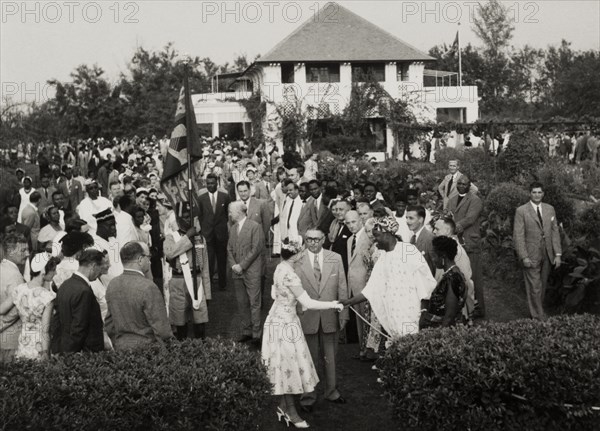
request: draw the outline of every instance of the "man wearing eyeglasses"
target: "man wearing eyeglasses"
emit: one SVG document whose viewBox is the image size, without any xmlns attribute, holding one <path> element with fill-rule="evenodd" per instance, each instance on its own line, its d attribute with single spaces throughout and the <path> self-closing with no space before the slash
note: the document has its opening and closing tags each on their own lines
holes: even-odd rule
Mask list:
<svg viewBox="0 0 600 431">
<path fill-rule="evenodd" d="M 312 299 L 324 301 L 343 300 L 348 298 L 347 284 L 341 256 L 334 252 L 323 249 L 325 234 L 317 228 L 311 228 L 307 232 L 305 237 L 307 247 L 299 256 L 294 265 L 294 270 L 301 280 L 304 289 Z M 300 317 L 303 331 L 315 366 L 322 360 L 325 365 L 325 400 L 343 405 L 347 401 L 341 396 L 336 386 L 336 372 L 335 359 L 338 342 L 339 332 L 344 329 L 349 319 L 348 310 L 346 309 L 339 314 L 332 310 L 307 310 Z M 311 411 L 317 399 L 317 395 L 315 391 L 301 395 L 301 405 L 304 411 Z"/>
</svg>

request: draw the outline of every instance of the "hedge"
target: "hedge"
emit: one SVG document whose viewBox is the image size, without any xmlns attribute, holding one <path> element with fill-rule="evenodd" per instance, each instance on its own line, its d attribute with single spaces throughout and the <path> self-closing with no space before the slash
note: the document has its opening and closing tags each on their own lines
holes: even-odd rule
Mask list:
<svg viewBox="0 0 600 431">
<path fill-rule="evenodd" d="M 597 430 L 600 423 L 600 412 L 591 408 L 600 404 L 600 318 L 589 315 L 554 317 L 545 322 L 530 320 L 518 320 L 507 323 L 486 324 L 473 328 L 460 326 L 448 329 L 426 330 L 416 335 L 404 337 L 393 344 L 381 361 L 381 377 L 401 429 L 488 430 Z"/>
<path fill-rule="evenodd" d="M 47 362 L 19 361 L 0 368 L 1 417 L 3 430 L 169 430 L 236 430 L 257 428 L 262 406 L 267 405 L 271 387 L 260 358 L 246 347 L 230 341 L 217 340 L 170 342 L 163 346 L 157 345 L 133 352 L 105 352 L 97 354 L 75 354 L 50 358 Z"/>
</svg>

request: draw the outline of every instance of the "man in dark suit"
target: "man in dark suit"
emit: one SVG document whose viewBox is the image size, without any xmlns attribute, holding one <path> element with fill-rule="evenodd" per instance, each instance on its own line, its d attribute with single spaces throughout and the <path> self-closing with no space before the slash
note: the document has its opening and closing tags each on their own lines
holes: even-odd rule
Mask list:
<svg viewBox="0 0 600 431">
<path fill-rule="evenodd" d="M 348 264 L 347 243 L 352 233 L 345 224 L 345 216 L 351 209 L 350 204 L 345 200 L 341 200 L 336 203 L 333 209 L 333 213 L 336 218 L 332 223 L 326 245 L 328 249 L 340 255 L 343 263 L 345 278 L 348 271 Z"/>
<path fill-rule="evenodd" d="M 469 258 L 471 265 L 475 296 L 475 302 L 474 317 L 485 317 L 485 307 L 483 287 L 483 278 L 480 260 L 480 217 L 483 207 L 482 201 L 474 192 L 469 178 L 465 175 L 460 175 L 456 183 L 457 193 L 448 200 L 448 210 L 452 212 L 456 226 L 456 233 L 461 244 L 463 244 Z"/>
<path fill-rule="evenodd" d="M 201 194 L 198 198 L 198 213 L 201 229 L 201 233 L 205 238 L 207 246 L 211 279 L 215 276 L 215 262 L 217 266 L 220 290 L 226 289 L 227 266 L 228 218 L 228 209 L 230 202 L 229 194 L 217 190 L 218 184 L 218 177 L 213 174 L 208 174 L 206 180 L 206 186 L 208 193 Z"/>
<path fill-rule="evenodd" d="M 309 194 L 308 183 L 304 182 L 299 185 L 299 195 L 302 202 L 302 206 L 299 217 L 297 222 L 299 235 L 304 238 L 308 229 L 316 225 L 316 220 L 313 219 L 313 212 L 312 207 L 314 204 L 314 198 Z"/>
<path fill-rule="evenodd" d="M 101 252 L 95 249 L 89 249 L 82 252 L 78 259 L 79 269 L 67 280 L 60 286 L 56 299 L 55 309 L 59 328 L 58 334 L 59 338 L 56 344 L 59 353 L 79 352 L 83 351 L 92 352 L 98 352 L 104 350 L 103 323 L 100 307 L 92 289 L 90 283 L 97 279 L 106 266 L 107 257 Z"/>
<path fill-rule="evenodd" d="M 260 347 L 260 338 L 262 333 L 261 318 L 261 278 L 264 270 L 262 256 L 265 246 L 263 230 L 259 224 L 247 218 L 247 206 L 239 201 L 235 201 L 229 207 L 230 218 L 234 223 L 232 227 L 227 246 L 228 258 L 228 265 L 232 270 L 234 286 L 237 300 L 241 315 L 241 321 L 243 336 L 239 342 L 251 341 L 256 347 Z"/>
<path fill-rule="evenodd" d="M 416 246 L 425 259 L 432 273 L 435 274 L 435 267 L 431 255 L 433 250 L 432 241 L 434 237 L 432 232 L 427 229 L 424 224 L 425 222 L 426 212 L 424 207 L 419 205 L 408 206 L 406 212 L 406 222 L 412 234 L 410 239 L 410 243 Z"/>
<path fill-rule="evenodd" d="M 61 191 L 67 202 L 65 206 L 68 213 L 73 214 L 79 205 L 79 204 L 84 198 L 84 193 L 82 184 L 77 180 L 73 178 L 73 170 L 71 165 L 64 165 L 62 169 L 64 177 L 62 181 L 58 184 L 58 191 Z"/>
<path fill-rule="evenodd" d="M 552 263 L 557 269 L 561 264 L 562 249 L 559 230 L 554 208 L 550 204 L 541 203 L 544 195 L 542 183 L 535 182 L 530 185 L 530 202 L 518 207 L 515 214 L 513 238 L 517 254 L 521 263 L 522 263 L 529 308 L 532 318 L 541 320 L 545 320 L 546 316 L 542 306 L 548 278 Z"/>
<path fill-rule="evenodd" d="M 310 195 L 313 199 L 313 203 L 310 208 L 311 212 L 311 218 L 313 225 L 319 227 L 319 229 L 327 235 L 332 221 L 334 220 L 334 216 L 328 206 L 331 200 L 337 196 L 337 191 L 329 189 L 322 193 L 321 184 L 318 180 L 311 180 L 308 187 Z"/>
<path fill-rule="evenodd" d="M 306 292 L 312 299 L 323 301 L 344 300 L 348 298 L 348 291 L 345 276 L 342 272 L 343 268 L 341 256 L 333 252 L 323 249 L 325 235 L 319 229 L 308 229 L 306 236 L 306 249 L 300 253 L 294 264 L 294 269 L 301 281 Z M 300 317 L 302 327 L 315 367 L 322 361 L 325 366 L 325 400 L 335 403 L 343 404 L 347 401 L 341 396 L 336 386 L 336 368 L 335 359 L 338 342 L 339 332 L 344 330 L 349 318 L 347 307 L 339 314 L 332 310 L 307 310 Z M 315 391 L 301 395 L 301 404 L 304 410 L 311 410 L 318 399 Z"/>
</svg>

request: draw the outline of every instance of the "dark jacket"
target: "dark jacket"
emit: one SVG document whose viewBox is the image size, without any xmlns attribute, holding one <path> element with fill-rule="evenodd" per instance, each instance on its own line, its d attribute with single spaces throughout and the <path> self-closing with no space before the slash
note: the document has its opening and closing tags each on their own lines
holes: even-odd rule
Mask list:
<svg viewBox="0 0 600 431">
<path fill-rule="evenodd" d="M 209 241 L 215 239 L 218 241 L 227 242 L 228 238 L 228 208 L 230 201 L 229 196 L 223 192 L 217 191 L 216 206 L 216 211 L 213 212 L 209 193 L 205 193 L 199 196 L 198 201 L 198 211 L 201 228 L 201 234 Z"/>
<path fill-rule="evenodd" d="M 55 303 L 56 317 L 58 323 L 57 346 L 59 353 L 88 351 L 95 352 L 104 350 L 103 327 L 103 322 L 99 305 L 89 284 L 78 275 L 74 274 L 59 287 Z"/>
</svg>

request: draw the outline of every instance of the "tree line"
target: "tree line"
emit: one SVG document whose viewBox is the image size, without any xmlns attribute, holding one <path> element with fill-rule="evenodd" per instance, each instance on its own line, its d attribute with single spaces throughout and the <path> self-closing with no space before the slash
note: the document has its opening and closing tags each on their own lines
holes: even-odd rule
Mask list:
<svg viewBox="0 0 600 431">
<path fill-rule="evenodd" d="M 173 44 L 169 43 L 160 51 L 150 51 L 140 47 L 134 53 L 126 70 L 112 83 L 99 65 L 80 65 L 71 73 L 70 80 L 62 82 L 53 78 L 47 82 L 54 90 L 54 97 L 43 103 L 29 105 L 26 110 L 5 100 L 1 111 L 0 141 L 8 145 L 20 141 L 62 141 L 72 138 L 86 138 L 122 136 L 162 136 L 169 133 L 173 125 L 174 110 L 183 79 L 184 63 Z M 479 8 L 473 23 L 473 30 L 481 42 L 481 46 L 468 45 L 462 48 L 462 85 L 476 85 L 479 90 L 481 115 L 483 119 L 502 119 L 506 120 L 545 119 L 557 116 L 574 119 L 600 117 L 600 54 L 595 51 L 577 51 L 564 39 L 558 46 L 536 49 L 526 45 L 518 49 L 511 45 L 514 29 L 508 9 L 497 0 L 490 0 Z M 213 90 L 224 91 L 232 81 L 219 80 L 218 85 L 211 79 L 215 74 L 242 71 L 250 65 L 245 55 L 240 55 L 231 63 L 217 65 L 208 58 L 195 57 L 190 59 L 190 84 L 192 93 L 205 93 Z M 436 59 L 428 68 L 458 73 L 458 50 L 442 43 L 431 48 L 428 53 Z"/>
</svg>

